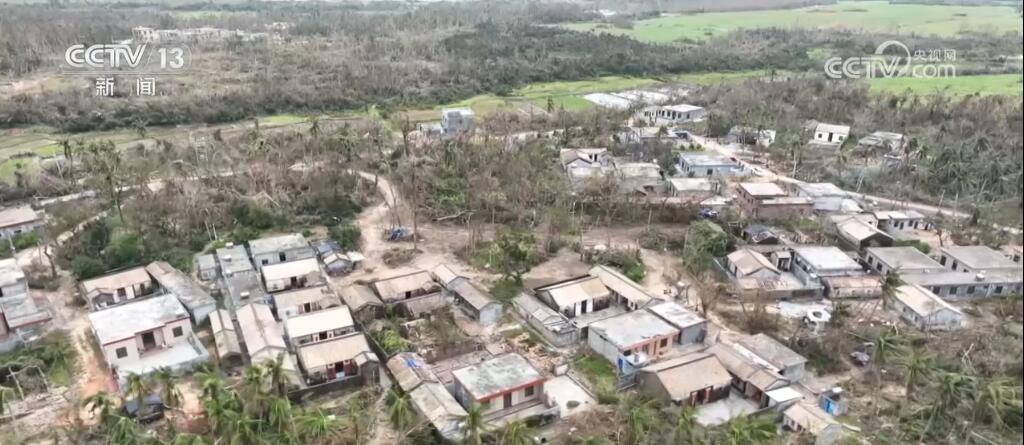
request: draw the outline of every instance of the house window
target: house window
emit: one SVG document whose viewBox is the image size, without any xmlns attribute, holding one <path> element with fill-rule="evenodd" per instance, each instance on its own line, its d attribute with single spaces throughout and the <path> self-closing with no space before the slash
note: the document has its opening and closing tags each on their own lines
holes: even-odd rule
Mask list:
<svg viewBox="0 0 1024 445">
<path fill-rule="evenodd" d="M 262 259 L 261 261 L 261 265 L 265 265 L 264 266 L 269 264 L 269 260 L 267 259 Z"/>
<path fill-rule="evenodd" d="M 999 285 L 997 285 L 994 290 L 994 294 L 1001 294 L 1003 291 L 1003 286 Z"/>
<path fill-rule="evenodd" d="M 286 254 L 282 252 L 283 253 L 279 253 L 279 259 L 281 262 L 285 262 L 286 260 Z"/>
<path fill-rule="evenodd" d="M 668 340 L 667 338 L 660 340 L 660 347 L 662 347 L 663 348 L 668 346 Z"/>
<path fill-rule="evenodd" d="M 172 334 L 174 338 L 181 337 L 183 334 L 183 328 L 179 326 L 172 328 Z"/>
<path fill-rule="evenodd" d="M 969 295 L 973 295 L 975 291 L 975 286 L 968 286 L 967 289 L 967 294 Z"/>
<path fill-rule="evenodd" d="M 526 388 L 525 387 L 524 393 L 525 397 L 530 397 L 534 396 L 535 392 L 535 388 L 534 386 L 530 386 Z"/>
<path fill-rule="evenodd" d="M 120 347 L 122 348 L 118 348 L 115 350 L 115 354 L 118 359 L 127 357 L 127 351 L 126 347 Z"/>
</svg>

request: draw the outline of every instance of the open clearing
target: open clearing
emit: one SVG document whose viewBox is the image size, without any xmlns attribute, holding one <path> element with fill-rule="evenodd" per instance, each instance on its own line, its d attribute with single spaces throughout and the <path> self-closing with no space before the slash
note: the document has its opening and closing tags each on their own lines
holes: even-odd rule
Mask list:
<svg viewBox="0 0 1024 445">
<path fill-rule="evenodd" d="M 1022 78 L 1020 74 L 1000 74 L 1002 75 L 964 76 L 952 78 L 880 78 L 871 80 L 870 84 L 873 91 L 888 91 L 896 93 L 908 90 L 917 94 L 930 94 L 939 92 L 954 95 L 980 94 L 984 95 L 997 94 L 1022 96 Z"/>
<path fill-rule="evenodd" d="M 1024 25 L 1014 9 L 1007 6 L 979 6 L 975 7 L 930 5 L 892 4 L 885 2 L 839 2 L 839 4 L 787 10 L 750 11 L 667 16 L 634 22 L 632 29 L 617 28 L 609 24 L 591 22 L 566 24 L 567 28 L 583 31 L 605 32 L 613 34 L 630 36 L 642 41 L 664 43 L 680 41 L 697 41 L 743 28 L 793 27 L 859 30 L 869 32 L 953 36 L 966 31 L 999 33 L 1008 32 L 1024 33 Z"/>
</svg>

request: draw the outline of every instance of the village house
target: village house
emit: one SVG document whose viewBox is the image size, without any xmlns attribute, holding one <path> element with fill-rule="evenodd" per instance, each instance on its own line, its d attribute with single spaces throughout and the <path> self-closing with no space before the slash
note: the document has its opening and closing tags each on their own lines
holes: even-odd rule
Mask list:
<svg viewBox="0 0 1024 445">
<path fill-rule="evenodd" d="M 819 297 L 824 289 L 818 280 L 805 281 L 792 273 L 793 255 L 791 248 L 780 245 L 767 245 L 763 246 L 743 248 L 731 253 L 726 257 L 718 260 L 721 268 L 731 278 L 733 290 L 742 298 L 762 298 L 783 299 L 802 297 Z M 763 253 L 756 249 L 764 249 Z"/>
<path fill-rule="evenodd" d="M 395 380 L 404 393 L 408 395 L 410 401 L 415 411 L 429 422 L 440 435 L 447 440 L 458 442 L 462 439 L 461 427 L 463 419 L 467 416 L 467 412 L 451 394 L 430 368 L 429 364 L 418 354 L 409 352 L 401 352 L 389 359 L 386 364 Z"/>
<path fill-rule="evenodd" d="M 748 243 L 754 245 L 775 245 L 782 244 L 784 240 L 780 235 L 777 230 L 765 225 L 759 224 L 751 224 L 744 229 L 741 235 L 742 239 Z"/>
<path fill-rule="evenodd" d="M 6 239 L 10 239 L 20 234 L 39 231 L 45 224 L 43 217 L 28 205 L 13 207 L 0 210 L 0 238 Z"/>
<path fill-rule="evenodd" d="M 914 210 L 904 210 L 898 211 L 890 210 L 888 211 L 876 211 L 872 213 L 877 221 L 877 227 L 882 230 L 893 234 L 897 234 L 919 230 L 931 230 L 935 226 L 922 214 Z"/>
<path fill-rule="evenodd" d="M 587 275 L 535 288 L 535 295 L 550 307 L 564 316 L 570 319 L 589 313 L 600 311 L 611 306 L 611 292 L 601 281 L 598 277 Z"/>
<path fill-rule="evenodd" d="M 678 334 L 674 340 L 675 344 L 683 346 L 701 344 L 705 339 L 707 332 L 707 321 L 694 312 L 685 308 L 672 300 L 648 306 L 646 310 L 650 312 L 673 327 L 678 330 Z"/>
<path fill-rule="evenodd" d="M 722 343 L 716 343 L 707 349 L 706 352 L 713 354 L 732 377 L 731 385 L 743 398 L 752 402 L 752 411 L 769 407 L 773 402 L 771 394 L 775 391 L 789 387 L 790 381 L 764 362 L 760 362 L 740 353 L 735 347 Z"/>
<path fill-rule="evenodd" d="M 899 160 L 905 155 L 909 140 L 903 134 L 885 131 L 876 131 L 859 139 L 857 144 L 853 151 L 856 156 L 864 158 L 875 156 L 882 157 L 886 159 Z"/>
<path fill-rule="evenodd" d="M 663 402 L 670 402 L 676 405 L 689 406 L 703 405 L 728 398 L 731 390 L 732 376 L 712 353 L 698 352 L 666 360 L 643 367 L 636 373 L 637 386 L 643 393 Z"/>
<path fill-rule="evenodd" d="M 984 273 L 989 272 L 1020 272 L 1022 267 L 998 251 L 985 246 L 947 246 L 939 248 L 939 264 L 954 272 Z"/>
<path fill-rule="evenodd" d="M 147 375 L 161 368 L 167 368 L 177 372 L 188 370 L 209 360 L 208 353 L 193 333 L 189 312 L 173 295 L 160 295 L 88 313 L 92 331 L 109 366 L 122 385 L 129 374 Z"/>
<path fill-rule="evenodd" d="M 811 132 L 812 136 L 811 143 L 818 146 L 838 149 L 849 136 L 851 127 L 847 126 L 830 124 L 811 121 L 807 127 Z"/>
<path fill-rule="evenodd" d="M 706 178 L 670 178 L 668 181 L 670 195 L 674 197 L 683 198 L 690 201 L 700 201 L 715 195 L 718 192 L 719 184 Z"/>
<path fill-rule="evenodd" d="M 269 303 L 270 299 L 263 285 L 261 274 L 253 265 L 244 246 L 243 245 L 230 245 L 217 249 L 214 254 L 217 260 L 220 277 L 217 283 L 223 297 L 224 306 L 232 311 L 251 302 Z"/>
<path fill-rule="evenodd" d="M 342 302 L 349 308 L 355 319 L 364 324 L 384 316 L 385 306 L 381 300 L 375 295 L 374 291 L 367 286 L 355 284 L 342 288 L 339 292 Z"/>
<path fill-rule="evenodd" d="M 889 247 L 895 245 L 895 239 L 889 234 L 857 218 L 850 217 L 835 222 L 835 227 L 836 233 L 841 240 L 844 247 L 859 251 L 867 248 L 878 247 Z"/>
<path fill-rule="evenodd" d="M 630 162 L 616 164 L 616 173 L 618 178 L 620 190 L 624 193 L 638 193 L 644 195 L 660 194 L 666 192 L 666 186 L 661 174 L 660 166 L 656 163 L 644 162 Z"/>
<path fill-rule="evenodd" d="M 919 285 L 913 284 L 907 284 L 897 288 L 893 298 L 888 301 L 891 309 L 895 312 L 907 323 L 923 331 L 936 330 L 946 330 L 960 328 L 963 322 L 963 313 L 930 291 Z"/>
<path fill-rule="evenodd" d="M 692 140 L 688 131 L 684 130 L 665 127 L 651 126 L 643 126 L 639 127 L 628 127 L 616 134 L 619 143 L 624 144 L 637 145 L 645 147 L 660 145 L 676 148 L 682 148 L 690 144 Z"/>
<path fill-rule="evenodd" d="M 229 312 L 223 309 L 218 309 L 210 315 L 210 320 L 211 332 L 214 339 L 214 343 L 219 362 L 223 363 L 234 358 L 241 359 L 242 353 L 234 323 Z"/>
<path fill-rule="evenodd" d="M 452 293 L 460 308 L 475 320 L 484 326 L 492 326 L 497 324 L 501 320 L 503 313 L 503 305 L 477 286 L 464 277 L 458 277 L 447 285 L 448 290 Z"/>
<path fill-rule="evenodd" d="M 144 268 L 163 290 L 177 298 L 189 313 L 194 323 L 198 324 L 206 319 L 217 307 L 216 300 L 204 289 L 188 275 L 174 268 L 169 264 L 163 261 L 155 261 Z"/>
<path fill-rule="evenodd" d="M 351 314 L 347 306 L 339 306 L 288 318 L 284 321 L 285 334 L 293 348 L 300 348 L 309 344 L 328 340 L 355 332 L 356 328 Z"/>
<path fill-rule="evenodd" d="M 274 293 L 272 297 L 277 318 L 283 320 L 300 315 L 320 311 L 329 308 L 339 306 L 340 302 L 329 286 L 321 285 Z"/>
<path fill-rule="evenodd" d="M 814 210 L 819 213 L 826 214 L 831 214 L 835 213 L 844 214 L 853 214 L 860 213 L 864 210 L 856 200 L 850 198 L 848 193 L 832 183 L 815 183 L 799 182 L 792 185 L 795 196 L 802 197 L 806 197 L 812 199 L 814 203 Z"/>
<path fill-rule="evenodd" d="M 356 332 L 322 341 L 306 344 L 298 348 L 296 354 L 305 377 L 305 383 L 310 386 L 354 379 L 364 384 L 373 384 L 377 381 L 379 369 L 379 363 L 377 358 L 370 348 L 364 334 Z"/>
<path fill-rule="evenodd" d="M 638 112 L 638 117 L 642 119 L 653 126 L 672 125 L 690 122 L 695 122 L 703 120 L 706 115 L 706 111 L 703 107 L 685 104 L 676 104 L 674 105 L 654 105 L 645 107 Z"/>
<path fill-rule="evenodd" d="M 745 337 L 737 341 L 737 348 L 743 355 L 747 352 L 753 354 L 755 361 L 762 360 L 776 370 L 781 375 L 791 381 L 796 382 L 801 380 L 805 374 L 805 367 L 807 359 L 768 335 L 762 333 Z"/>
<path fill-rule="evenodd" d="M 949 271 L 925 273 L 905 273 L 900 276 L 903 281 L 907 283 L 921 285 L 940 297 L 953 300 L 1015 295 L 1020 295 L 1024 289 L 1024 273 L 1020 270 L 1015 271 L 1001 271 L 978 273 Z"/>
<path fill-rule="evenodd" d="M 448 305 L 450 298 L 446 296 L 440 284 L 436 282 L 429 272 L 421 270 L 411 270 L 399 274 L 376 280 L 370 283 L 370 287 L 385 305 L 395 307 L 412 317 L 417 317 Z"/>
<path fill-rule="evenodd" d="M 249 248 L 252 260 L 258 269 L 271 265 L 287 262 L 315 258 L 315 252 L 302 235 L 296 233 L 258 239 L 249 241 Z"/>
<path fill-rule="evenodd" d="M 580 340 L 581 330 L 567 317 L 562 313 L 558 312 L 536 298 L 526 293 L 522 293 L 513 299 L 512 305 L 518 315 L 550 343 L 557 347 L 563 347 L 575 344 Z"/>
<path fill-rule="evenodd" d="M 619 373 L 626 375 L 634 373 L 638 369 L 658 359 L 672 348 L 680 331 L 650 312 L 644 311 L 634 311 L 591 323 L 588 328 L 587 343 L 591 349 L 611 362 Z"/>
<path fill-rule="evenodd" d="M 655 300 L 643 287 L 627 277 L 617 270 L 611 267 L 604 265 L 597 265 L 588 270 L 588 275 L 598 278 L 603 285 L 611 291 L 613 301 L 631 311 L 645 306 Z"/>
<path fill-rule="evenodd" d="M 796 403 L 783 411 L 783 427 L 792 432 L 809 434 L 814 440 L 812 445 L 833 445 L 841 439 L 844 433 L 843 426 L 837 422 L 828 414 L 816 406 L 808 403 Z"/>
<path fill-rule="evenodd" d="M 560 158 L 563 169 L 568 170 L 573 168 L 592 167 L 607 167 L 612 165 L 612 159 L 606 148 L 568 148 L 560 150 Z"/>
<path fill-rule="evenodd" d="M 793 248 L 793 265 L 792 270 L 796 276 L 805 282 L 814 282 L 826 277 L 847 276 L 856 276 L 865 274 L 863 267 L 856 261 L 838 248 L 830 246 L 802 246 Z"/>
<path fill-rule="evenodd" d="M 193 259 L 193 264 L 197 278 L 205 282 L 210 282 L 215 280 L 219 275 L 216 258 L 214 254 L 196 254 Z"/>
<path fill-rule="evenodd" d="M 295 289 L 322 285 L 325 281 L 318 262 L 316 258 L 307 258 L 298 260 L 272 264 L 263 266 L 262 271 L 265 286 L 268 292 L 272 293 Z"/>
<path fill-rule="evenodd" d="M 236 312 L 237 321 L 241 336 L 241 340 L 248 355 L 250 365 L 260 365 L 266 362 L 280 360 L 288 381 L 295 386 L 299 386 L 301 382 L 298 369 L 285 341 L 283 330 L 280 325 L 274 318 L 270 306 L 260 303 L 250 303 L 239 308 Z"/>
<path fill-rule="evenodd" d="M 743 167 L 736 161 L 726 156 L 711 152 L 682 152 L 678 155 L 676 167 L 677 173 L 681 177 L 692 178 L 715 177 L 727 177 L 743 175 Z"/>
<path fill-rule="evenodd" d="M 933 259 L 916 248 L 908 246 L 882 247 L 869 248 L 864 251 L 863 256 L 865 263 L 879 274 L 884 276 L 893 271 L 902 274 L 909 273 L 930 273 L 941 272 L 946 269 Z"/>
<path fill-rule="evenodd" d="M 825 296 L 833 300 L 848 298 L 880 298 L 882 295 L 882 286 L 884 277 L 877 275 L 854 275 L 852 276 L 842 276 L 826 277 L 821 280 L 824 286 Z"/>
<path fill-rule="evenodd" d="M 0 259 L 0 351 L 10 348 L 21 342 L 25 338 L 31 336 L 31 332 L 37 327 L 51 319 L 51 315 L 48 310 L 38 307 L 30 292 L 25 274 L 14 258 Z"/>
<path fill-rule="evenodd" d="M 474 128 L 474 111 L 468 108 L 449 108 L 441 110 L 441 125 L 445 135 L 451 135 L 460 133 L 471 132 Z"/>
<path fill-rule="evenodd" d="M 547 379 L 522 356 L 515 353 L 507 353 L 477 364 L 465 367 L 452 371 L 454 396 L 466 410 L 477 408 L 487 418 L 492 419 L 508 412 L 519 411 L 531 406 L 544 405 L 544 384 Z"/>
<path fill-rule="evenodd" d="M 759 252 L 749 249 L 739 249 L 729 254 L 726 258 L 726 266 L 729 272 L 737 278 L 744 278 L 748 277 L 764 279 L 775 279 L 782 273 L 769 259 Z"/>
<path fill-rule="evenodd" d="M 1024 256 L 1024 248 L 1020 244 L 1015 246 L 1004 246 L 1003 250 L 1006 257 L 1015 263 L 1021 264 L 1022 260 L 1022 256 Z"/>
<path fill-rule="evenodd" d="M 813 216 L 813 201 L 806 197 L 790 197 L 781 187 L 773 183 L 759 183 L 748 182 L 740 183 L 737 189 L 741 207 L 751 218 L 758 219 L 803 218 Z"/>
<path fill-rule="evenodd" d="M 155 294 L 160 290 L 158 285 L 143 266 L 110 273 L 94 278 L 81 281 L 78 286 L 80 294 L 88 303 L 93 310 L 97 310 L 126 302 L 133 299 Z"/>
</svg>

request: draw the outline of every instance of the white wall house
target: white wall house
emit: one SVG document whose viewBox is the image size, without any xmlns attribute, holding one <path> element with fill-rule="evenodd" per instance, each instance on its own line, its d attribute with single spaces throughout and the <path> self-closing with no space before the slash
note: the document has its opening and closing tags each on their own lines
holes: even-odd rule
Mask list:
<svg viewBox="0 0 1024 445">
<path fill-rule="evenodd" d="M 452 371 L 454 396 L 465 409 L 478 407 L 484 415 L 542 402 L 545 379 L 524 357 L 514 353 L 508 353 L 477 364 Z"/>
<path fill-rule="evenodd" d="M 311 258 L 315 258 L 315 252 L 302 235 L 297 233 L 257 239 L 249 242 L 250 253 L 253 261 L 257 268 L 280 263 Z"/>
<path fill-rule="evenodd" d="M 907 323 L 923 331 L 934 330 L 946 330 L 960 328 L 963 322 L 963 313 L 922 286 L 909 284 L 898 288 L 894 296 L 889 303 L 892 309 Z"/>
<path fill-rule="evenodd" d="M 271 293 L 320 285 L 325 282 L 316 257 L 303 259 L 263 266 L 262 270 L 265 288 Z"/>
</svg>

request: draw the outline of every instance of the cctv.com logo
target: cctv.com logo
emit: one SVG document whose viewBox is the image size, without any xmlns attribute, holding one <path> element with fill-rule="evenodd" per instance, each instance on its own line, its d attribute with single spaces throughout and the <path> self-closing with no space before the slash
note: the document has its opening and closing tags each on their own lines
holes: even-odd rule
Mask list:
<svg viewBox="0 0 1024 445">
<path fill-rule="evenodd" d="M 854 79 L 908 77 L 921 78 L 956 78 L 956 66 L 950 62 L 955 61 L 955 51 L 949 49 L 933 50 L 919 50 L 912 53 L 906 45 L 899 41 L 891 40 L 883 43 L 877 47 L 874 54 L 870 56 L 849 58 L 833 57 L 826 60 L 824 70 L 827 77 L 834 79 Z"/>
<path fill-rule="evenodd" d="M 192 54 L 189 48 L 183 45 L 163 45 L 157 46 L 146 44 L 135 45 L 131 44 L 103 44 L 87 46 L 82 44 L 77 44 L 69 47 L 65 52 L 64 63 L 60 68 L 61 74 L 74 75 L 108 75 L 179 74 L 188 70 L 192 61 Z"/>
</svg>

